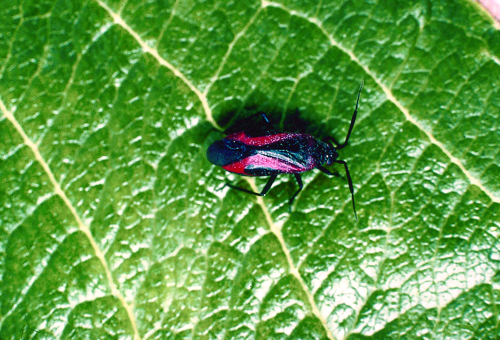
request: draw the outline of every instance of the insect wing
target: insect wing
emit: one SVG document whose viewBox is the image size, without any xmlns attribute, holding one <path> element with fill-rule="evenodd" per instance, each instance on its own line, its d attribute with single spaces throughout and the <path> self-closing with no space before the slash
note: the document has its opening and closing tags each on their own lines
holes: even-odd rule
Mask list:
<svg viewBox="0 0 500 340">
<path fill-rule="evenodd" d="M 300 173 L 312 169 L 315 165 L 314 159 L 311 156 L 309 150 L 311 146 L 315 141 L 312 137 L 305 135 L 281 134 L 277 134 L 268 138 L 257 138 L 245 139 L 240 137 L 238 140 L 243 141 L 247 145 L 251 145 L 254 154 L 224 167 L 228 171 L 244 174 L 251 176 L 266 176 L 277 173 Z"/>
<path fill-rule="evenodd" d="M 208 148 L 207 153 L 207 159 L 213 164 L 223 167 L 240 161 L 253 154 L 254 150 L 243 143 L 235 140 L 224 139 L 215 142 Z"/>
<path fill-rule="evenodd" d="M 272 168 L 284 173 L 293 173 L 305 171 L 307 168 L 307 161 L 302 157 L 296 153 L 290 152 L 286 150 L 258 150 L 254 158 L 262 160 L 264 164 L 269 164 Z"/>
<path fill-rule="evenodd" d="M 283 133 L 268 135 L 252 137 L 245 131 L 244 132 L 240 132 L 232 134 L 227 136 L 226 139 L 232 140 L 239 141 L 249 146 L 256 147 L 263 147 L 267 145 L 272 148 L 271 144 L 282 142 L 286 140 L 293 139 L 294 134 L 287 133 Z"/>
<path fill-rule="evenodd" d="M 251 176 L 268 176 L 272 174 L 283 173 L 292 173 L 303 172 L 302 168 L 289 163 L 282 157 L 275 157 L 275 154 L 268 153 L 267 155 L 258 154 L 250 156 L 239 161 L 223 166 L 224 169 L 231 172 Z"/>
</svg>

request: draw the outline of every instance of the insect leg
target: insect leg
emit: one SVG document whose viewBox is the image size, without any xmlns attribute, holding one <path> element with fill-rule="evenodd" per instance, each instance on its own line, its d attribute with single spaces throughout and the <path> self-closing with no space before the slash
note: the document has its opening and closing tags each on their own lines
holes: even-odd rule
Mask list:
<svg viewBox="0 0 500 340">
<path fill-rule="evenodd" d="M 355 208 L 354 193 L 352 181 L 348 168 L 346 161 L 338 160 L 333 161 L 336 163 L 343 164 L 345 168 L 348 182 L 351 194 L 353 207 L 354 213 L 357 221 L 357 216 Z"/>
<path fill-rule="evenodd" d="M 258 114 L 260 114 L 266 123 L 266 126 L 267 124 L 269 130 L 275 132 L 276 132 L 275 128 L 274 128 L 273 124 L 271 124 L 269 120 L 265 114 L 266 113 L 261 112 Z"/>
<path fill-rule="evenodd" d="M 329 171 L 329 170 L 322 166 L 318 166 L 317 169 L 328 175 L 333 176 L 334 176 L 344 179 L 338 172 L 333 173 Z"/>
<path fill-rule="evenodd" d="M 299 193 L 303 188 L 303 185 L 300 174 L 296 174 L 298 173 L 294 174 L 298 184 L 299 188 L 290 199 L 289 202 L 289 212 L 291 212 L 291 210 L 292 204 L 294 200 Z"/>
<path fill-rule="evenodd" d="M 253 114 L 249 116 L 246 118 L 244 118 L 250 120 L 253 118 L 257 116 L 261 116 L 265 123 L 268 127 L 269 129 L 274 131 L 275 130 L 273 125 L 269 120 L 267 116 L 266 116 L 264 112 L 259 112 L 254 114 Z"/>
<path fill-rule="evenodd" d="M 333 137 L 328 137 L 323 140 L 325 141 L 330 141 L 334 144 L 336 149 L 340 149 L 344 148 L 347 144 L 354 126 L 357 115 L 358 106 L 360 98 L 361 91 L 364 83 L 362 82 L 360 86 L 357 98 L 357 100 L 355 108 L 348 131 L 345 142 L 343 144 L 339 144 Z"/>
<path fill-rule="evenodd" d="M 272 174 L 269 179 L 265 186 L 261 192 L 262 193 L 256 193 L 252 191 L 242 188 L 232 185 L 233 184 L 226 183 L 226 185 L 236 190 L 255 195 L 260 196 L 265 196 L 270 189 L 277 177 L 277 174 Z"/>
<path fill-rule="evenodd" d="M 226 135 L 247 130 L 252 131 L 257 131 L 257 133 L 264 132 L 269 132 L 272 134 L 277 133 L 277 131 L 264 112 L 259 112 L 249 116 L 232 122 L 229 127 L 228 127 L 223 131 Z M 257 125 L 256 124 L 257 119 L 254 117 L 261 117 L 264 122 L 259 121 Z M 259 129 L 255 130 L 255 126 L 263 126 Z"/>
</svg>

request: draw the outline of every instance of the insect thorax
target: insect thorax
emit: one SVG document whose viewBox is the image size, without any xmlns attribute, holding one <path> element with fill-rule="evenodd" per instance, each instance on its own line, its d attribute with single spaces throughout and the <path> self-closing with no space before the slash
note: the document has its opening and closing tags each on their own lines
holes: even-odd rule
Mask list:
<svg viewBox="0 0 500 340">
<path fill-rule="evenodd" d="M 323 165 L 324 164 L 331 165 L 339 156 L 338 152 L 336 150 L 332 144 L 324 142 L 318 140 L 317 143 L 318 143 L 316 149 L 314 153 L 317 160 L 319 164 Z"/>
</svg>

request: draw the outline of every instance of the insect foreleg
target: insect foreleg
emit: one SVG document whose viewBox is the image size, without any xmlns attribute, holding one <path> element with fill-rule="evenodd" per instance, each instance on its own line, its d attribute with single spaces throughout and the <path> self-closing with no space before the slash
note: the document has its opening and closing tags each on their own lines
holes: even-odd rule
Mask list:
<svg viewBox="0 0 500 340">
<path fill-rule="evenodd" d="M 330 176 L 335 176 L 341 178 L 345 180 L 338 172 L 333 173 L 329 171 L 329 170 L 322 166 L 318 166 L 317 169 Z"/>
</svg>

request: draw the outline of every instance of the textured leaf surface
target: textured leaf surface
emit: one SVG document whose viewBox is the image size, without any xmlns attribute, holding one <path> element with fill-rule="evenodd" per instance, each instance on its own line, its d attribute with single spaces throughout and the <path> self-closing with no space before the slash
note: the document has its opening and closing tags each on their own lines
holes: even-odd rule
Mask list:
<svg viewBox="0 0 500 340">
<path fill-rule="evenodd" d="M 469 1 L 286 1 L 280 2 L 167 0 L 163 1 L 19 1 L 1 0 L 0 35 L 0 339 L 367 339 L 494 339 L 499 337 L 500 238 L 500 34 L 486 14 Z M 257 191 L 266 180 L 249 181 L 229 175 L 205 160 L 206 147 L 223 135 L 220 128 L 252 111 L 265 110 L 282 128 L 293 125 L 296 109 L 311 135 L 345 137 L 361 79 L 365 81 L 359 115 L 349 146 L 341 151 L 353 176 L 359 220 L 354 220 L 347 183 L 315 171 L 303 175 L 305 186 L 289 215 L 287 203 L 297 184 L 284 175 L 263 200 L 219 187 L 228 179 Z"/>
</svg>

